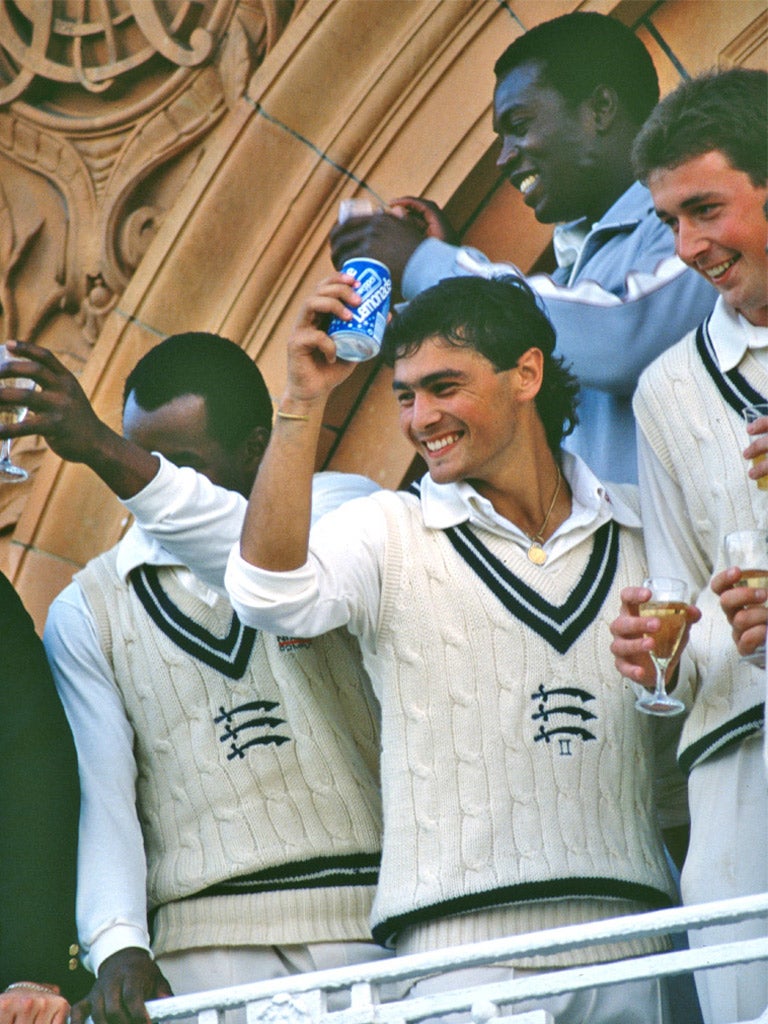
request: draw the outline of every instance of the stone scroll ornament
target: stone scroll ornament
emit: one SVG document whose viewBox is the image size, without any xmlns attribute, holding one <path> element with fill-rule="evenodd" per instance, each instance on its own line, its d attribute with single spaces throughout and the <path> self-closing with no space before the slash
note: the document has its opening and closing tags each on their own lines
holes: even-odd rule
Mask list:
<svg viewBox="0 0 768 1024">
<path fill-rule="evenodd" d="M 0 5 L 0 342 L 17 337 L 47 345 L 78 374 L 85 367 L 99 334 L 206 149 L 212 131 L 242 97 L 251 76 L 304 0 L 1 0 Z M 44 450 L 39 442 L 27 441 L 26 468 L 34 470 Z M 9 500 L 4 491 L 0 493 L 0 530 L 10 525 L 3 511 Z M 15 519 L 20 495 L 14 499 Z"/>
</svg>

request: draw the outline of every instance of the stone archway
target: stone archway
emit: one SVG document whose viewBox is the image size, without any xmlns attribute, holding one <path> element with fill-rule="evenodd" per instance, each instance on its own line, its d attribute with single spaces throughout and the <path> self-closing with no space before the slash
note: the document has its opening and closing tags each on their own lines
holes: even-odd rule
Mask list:
<svg viewBox="0 0 768 1024">
<path fill-rule="evenodd" d="M 743 0 L 736 13 L 728 1 L 696 4 L 708 25 L 708 34 L 692 46 L 688 2 L 529 0 L 311 0 L 293 4 L 276 0 L 220 0 L 206 7 L 212 22 L 176 30 L 189 51 L 198 26 L 216 37 L 202 65 L 172 70 L 187 83 L 135 129 L 118 150 L 123 158 L 162 154 L 133 191 L 109 174 L 100 194 L 119 197 L 88 245 L 96 271 L 77 283 L 68 313 L 77 326 L 51 347 L 82 369 L 82 382 L 100 414 L 118 426 L 122 380 L 139 356 L 166 334 L 191 328 L 218 331 L 243 345 L 258 362 L 274 395 L 283 387 L 283 342 L 307 288 L 331 268 L 326 243 L 340 197 L 364 193 L 381 200 L 406 192 L 428 195 L 446 207 L 465 236 L 497 258 L 511 258 L 527 269 L 545 250 L 548 237 L 507 185 L 497 189 L 490 115 L 493 61 L 514 37 L 535 23 L 579 7 L 611 13 L 635 26 L 654 56 L 665 92 L 684 74 L 710 67 L 729 46 L 739 62 L 764 62 L 765 28 L 763 0 Z M 25 500 L 8 549 L 11 575 L 37 622 L 42 622 L 49 602 L 80 565 L 115 541 L 125 526 L 125 513 L 87 469 L 63 464 L 39 450 L 37 476 Z M 366 363 L 329 407 L 322 460 L 329 467 L 366 473 L 386 486 L 396 486 L 410 472 L 411 452 L 397 431 L 387 372 Z M 44 133 L 37 142 L 21 118 L 18 98 L 0 112 L 0 156 L 50 181 L 49 163 L 56 157 L 83 194 L 65 196 L 63 222 L 69 202 L 100 210 L 86 186 L 88 178 L 63 146 L 57 157 Z M 51 245 L 46 259 L 69 279 L 68 263 Z M 41 237 L 30 222 L 14 239 Z M 59 317 L 54 273 L 48 305 Z M 170 123 L 174 143 L 156 142 Z M 177 0 L 177 14 L 190 5 Z"/>
</svg>

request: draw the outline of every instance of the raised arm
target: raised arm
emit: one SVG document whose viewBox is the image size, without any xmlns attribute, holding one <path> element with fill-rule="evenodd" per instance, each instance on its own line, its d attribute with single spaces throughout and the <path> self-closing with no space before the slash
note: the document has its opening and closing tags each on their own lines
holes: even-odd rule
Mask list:
<svg viewBox="0 0 768 1024">
<path fill-rule="evenodd" d="M 330 234 L 331 257 L 335 267 L 340 269 L 344 261 L 350 258 L 364 256 L 379 260 L 389 267 L 395 296 L 402 297 L 402 280 L 405 269 L 411 257 L 425 237 L 435 238 L 453 242 L 454 231 L 441 209 L 433 201 L 405 195 L 392 201 L 387 210 L 368 215 L 350 218 L 334 226 Z"/>
<path fill-rule="evenodd" d="M 30 409 L 24 421 L 12 425 L 0 424 L 0 439 L 37 434 L 43 436 L 51 449 L 63 459 L 88 465 L 119 498 L 129 498 L 139 492 L 156 474 L 159 464 L 156 457 L 122 437 L 98 418 L 75 376 L 48 350 L 36 345 L 9 340 L 8 349 L 14 353 L 14 359 L 0 365 L 0 378 L 23 376 L 34 380 L 39 388 L 33 392 L 8 387 L 0 390 L 0 407 L 24 404 Z"/>
<path fill-rule="evenodd" d="M 322 282 L 305 305 L 288 344 L 288 375 L 285 390 L 280 401 L 270 442 L 259 469 L 246 513 L 240 547 L 241 556 L 248 563 L 273 572 L 298 569 L 306 563 L 311 515 L 311 493 L 316 451 L 326 402 L 332 390 L 353 373 L 354 364 L 336 359 L 334 342 L 323 330 L 330 314 L 350 319 L 351 315 L 345 304 L 357 305 L 359 301 L 353 287 L 355 279 L 337 272 Z"/>
</svg>

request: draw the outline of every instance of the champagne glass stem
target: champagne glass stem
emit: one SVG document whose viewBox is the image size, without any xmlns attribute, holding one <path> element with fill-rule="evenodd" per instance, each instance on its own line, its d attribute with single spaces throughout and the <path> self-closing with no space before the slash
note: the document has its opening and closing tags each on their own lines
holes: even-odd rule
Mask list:
<svg viewBox="0 0 768 1024">
<path fill-rule="evenodd" d="M 666 682 L 665 678 L 668 661 L 659 659 L 652 657 L 656 673 L 656 681 L 655 690 L 653 696 L 654 701 L 659 700 L 663 701 L 667 699 Z"/>
<path fill-rule="evenodd" d="M 26 470 L 12 462 L 10 455 L 11 447 L 11 443 L 10 439 L 4 439 L 0 448 L 0 482 L 11 483 L 20 483 L 29 478 Z"/>
</svg>

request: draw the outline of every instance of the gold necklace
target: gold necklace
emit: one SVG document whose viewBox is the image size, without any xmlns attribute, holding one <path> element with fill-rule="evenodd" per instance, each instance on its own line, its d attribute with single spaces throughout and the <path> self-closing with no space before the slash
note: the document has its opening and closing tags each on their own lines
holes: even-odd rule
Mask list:
<svg viewBox="0 0 768 1024">
<path fill-rule="evenodd" d="M 527 553 L 529 560 L 536 565 L 543 565 L 547 559 L 547 554 L 543 549 L 543 535 L 559 494 L 562 480 L 562 475 L 559 466 L 557 466 L 557 481 L 555 490 L 547 512 L 539 529 L 535 534 L 531 535 L 526 534 L 531 543 Z"/>
</svg>

